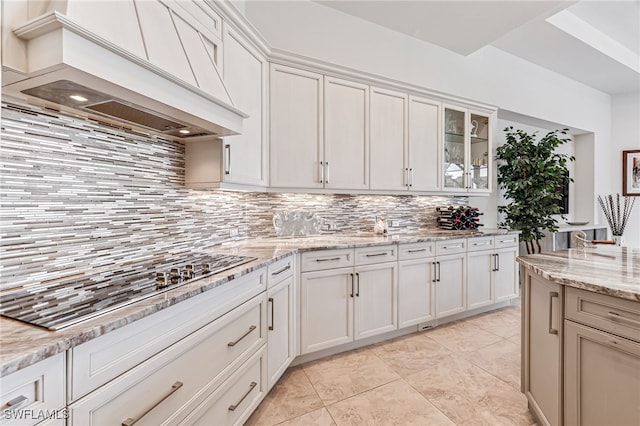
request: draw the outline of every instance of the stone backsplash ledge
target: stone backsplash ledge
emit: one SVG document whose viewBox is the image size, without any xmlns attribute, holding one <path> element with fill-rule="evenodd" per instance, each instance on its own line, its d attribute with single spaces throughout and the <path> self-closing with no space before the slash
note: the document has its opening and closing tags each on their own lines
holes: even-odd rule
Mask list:
<svg viewBox="0 0 640 426">
<path fill-rule="evenodd" d="M 176 142 L 49 109 L 27 105 L 10 99 L 2 99 L 2 140 L 0 150 L 0 290 L 38 284 L 55 279 L 123 263 L 188 252 L 228 241 L 231 229 L 239 229 L 240 238 L 275 236 L 272 221 L 273 211 L 288 210 L 316 211 L 326 223 L 336 224 L 337 232 L 372 231 L 375 215 L 399 221 L 405 229 L 431 228 L 436 227 L 434 209 L 436 205 L 465 203 L 467 198 L 411 196 L 279 194 L 194 190 L 184 188 L 184 146 Z"/>
</svg>

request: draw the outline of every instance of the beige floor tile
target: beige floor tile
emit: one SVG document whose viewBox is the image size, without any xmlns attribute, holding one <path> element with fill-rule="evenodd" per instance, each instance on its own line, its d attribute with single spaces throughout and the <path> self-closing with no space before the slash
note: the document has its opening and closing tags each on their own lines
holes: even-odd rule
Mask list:
<svg viewBox="0 0 640 426">
<path fill-rule="evenodd" d="M 306 364 L 302 366 L 319 396 L 326 405 L 330 404 L 401 378 L 370 349 L 360 349 L 346 353 L 335 355 L 331 357 Z"/>
<path fill-rule="evenodd" d="M 444 425 L 454 425 L 449 419 L 403 380 L 398 380 L 341 401 L 327 407 L 337 426 L 348 425 L 427 425 L 431 426 Z"/>
<path fill-rule="evenodd" d="M 449 349 L 429 337 L 423 333 L 417 334 L 418 333 L 398 338 L 375 345 L 371 349 L 388 365 L 397 373 L 404 377 L 423 370 L 429 366 L 429 358 L 450 353 Z"/>
<path fill-rule="evenodd" d="M 336 424 L 326 408 L 322 408 L 303 415 L 278 424 L 278 426 L 335 426 Z"/>
<path fill-rule="evenodd" d="M 521 335 L 516 335 L 518 336 L 513 336 L 508 339 L 507 340 L 515 344 L 519 347 L 521 346 Z"/>
<path fill-rule="evenodd" d="M 526 425 L 532 423 L 532 417 L 528 411 L 526 398 L 514 387 L 505 383 L 456 354 L 444 357 L 434 358 L 432 368 L 410 376 L 405 380 L 437 407 L 441 411 L 458 425 Z"/>
<path fill-rule="evenodd" d="M 281 380 L 279 380 L 246 423 L 248 425 L 273 425 L 323 407 L 323 404 L 312 385 L 303 369 L 299 367 L 294 367 L 286 371 Z"/>
<path fill-rule="evenodd" d="M 450 325 L 439 327 L 424 333 L 424 335 L 434 340 L 447 348 L 453 352 L 472 352 L 484 347 L 502 340 L 500 336 L 485 330 L 468 322 L 457 322 Z"/>
<path fill-rule="evenodd" d="M 485 347 L 474 352 L 459 353 L 467 360 L 491 374 L 507 383 L 513 385 L 516 389 L 520 389 L 520 347 L 508 340 L 503 340 L 494 344 Z"/>
<path fill-rule="evenodd" d="M 509 338 L 513 336 L 520 335 L 521 328 L 520 313 L 520 309 L 514 307 L 512 308 L 505 308 L 496 312 L 483 314 L 467 319 L 464 323 L 472 324 L 481 328 L 486 331 L 490 332 L 504 338 Z"/>
</svg>

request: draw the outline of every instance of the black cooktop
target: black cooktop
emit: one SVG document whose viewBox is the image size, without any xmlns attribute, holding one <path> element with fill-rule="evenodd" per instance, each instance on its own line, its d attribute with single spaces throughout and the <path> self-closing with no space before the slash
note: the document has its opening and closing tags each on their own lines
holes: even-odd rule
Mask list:
<svg viewBox="0 0 640 426">
<path fill-rule="evenodd" d="M 187 283 L 209 276 L 254 260 L 254 257 L 220 254 L 190 253 L 179 257 L 121 266 L 102 273 L 60 281 L 54 284 L 22 289 L 0 296 L 0 315 L 51 330 L 57 330 L 81 322 L 167 291 Z"/>
</svg>

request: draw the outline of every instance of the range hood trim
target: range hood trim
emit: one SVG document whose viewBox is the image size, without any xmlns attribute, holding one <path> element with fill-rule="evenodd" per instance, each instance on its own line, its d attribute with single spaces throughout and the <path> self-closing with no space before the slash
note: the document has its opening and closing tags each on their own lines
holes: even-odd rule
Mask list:
<svg viewBox="0 0 640 426">
<path fill-rule="evenodd" d="M 180 117 L 175 119 L 210 130 L 211 128 L 224 129 L 222 133 L 216 132 L 216 137 L 238 134 L 242 127 L 242 119 L 249 118 L 247 114 L 210 94 L 184 81 L 146 60 L 137 56 L 84 28 L 58 11 L 52 11 L 29 21 L 13 30 L 16 36 L 28 42 L 47 37 L 55 37 L 61 50 L 59 63 L 52 65 L 39 67 L 26 73 L 26 78 L 3 87 L 3 94 L 25 99 L 25 95 L 20 91 L 48 80 L 60 79 L 68 68 L 71 75 L 86 74 L 87 80 L 102 81 L 107 85 L 120 87 L 137 99 L 146 99 L 148 103 L 140 103 L 121 95 L 114 97 L 133 105 L 140 105 L 143 110 L 156 111 L 161 115 L 168 115 L 162 107 L 158 112 L 158 106 L 171 108 L 194 118 L 195 123 Z M 228 122 L 230 116 L 233 121 L 239 123 L 234 129 L 217 123 L 210 119 L 191 114 L 186 107 L 178 108 L 171 106 L 168 102 L 155 99 L 133 89 L 106 79 L 98 73 L 83 70 L 74 63 L 67 63 L 72 55 L 65 54 L 66 44 L 71 43 L 69 35 L 76 36 L 85 43 L 97 46 L 109 54 L 114 55 L 145 72 L 150 72 L 163 80 L 176 86 L 181 90 L 187 90 L 201 105 L 210 104 L 213 109 L 218 108 Z M 79 83 L 87 85 L 83 77 Z M 78 108 L 78 110 L 87 112 L 86 108 Z M 36 99 L 30 96 L 29 100 Z"/>
</svg>

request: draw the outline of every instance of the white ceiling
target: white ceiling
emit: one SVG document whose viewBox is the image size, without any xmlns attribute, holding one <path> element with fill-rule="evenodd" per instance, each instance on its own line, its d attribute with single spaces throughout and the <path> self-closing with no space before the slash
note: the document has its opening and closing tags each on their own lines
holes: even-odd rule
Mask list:
<svg viewBox="0 0 640 426">
<path fill-rule="evenodd" d="M 320 0 L 320 4 L 437 45 L 466 56 L 489 45 L 610 94 L 640 91 L 640 0 L 610 0 L 556 1 L 536 0 L 532 1 L 434 0 Z"/>
</svg>

